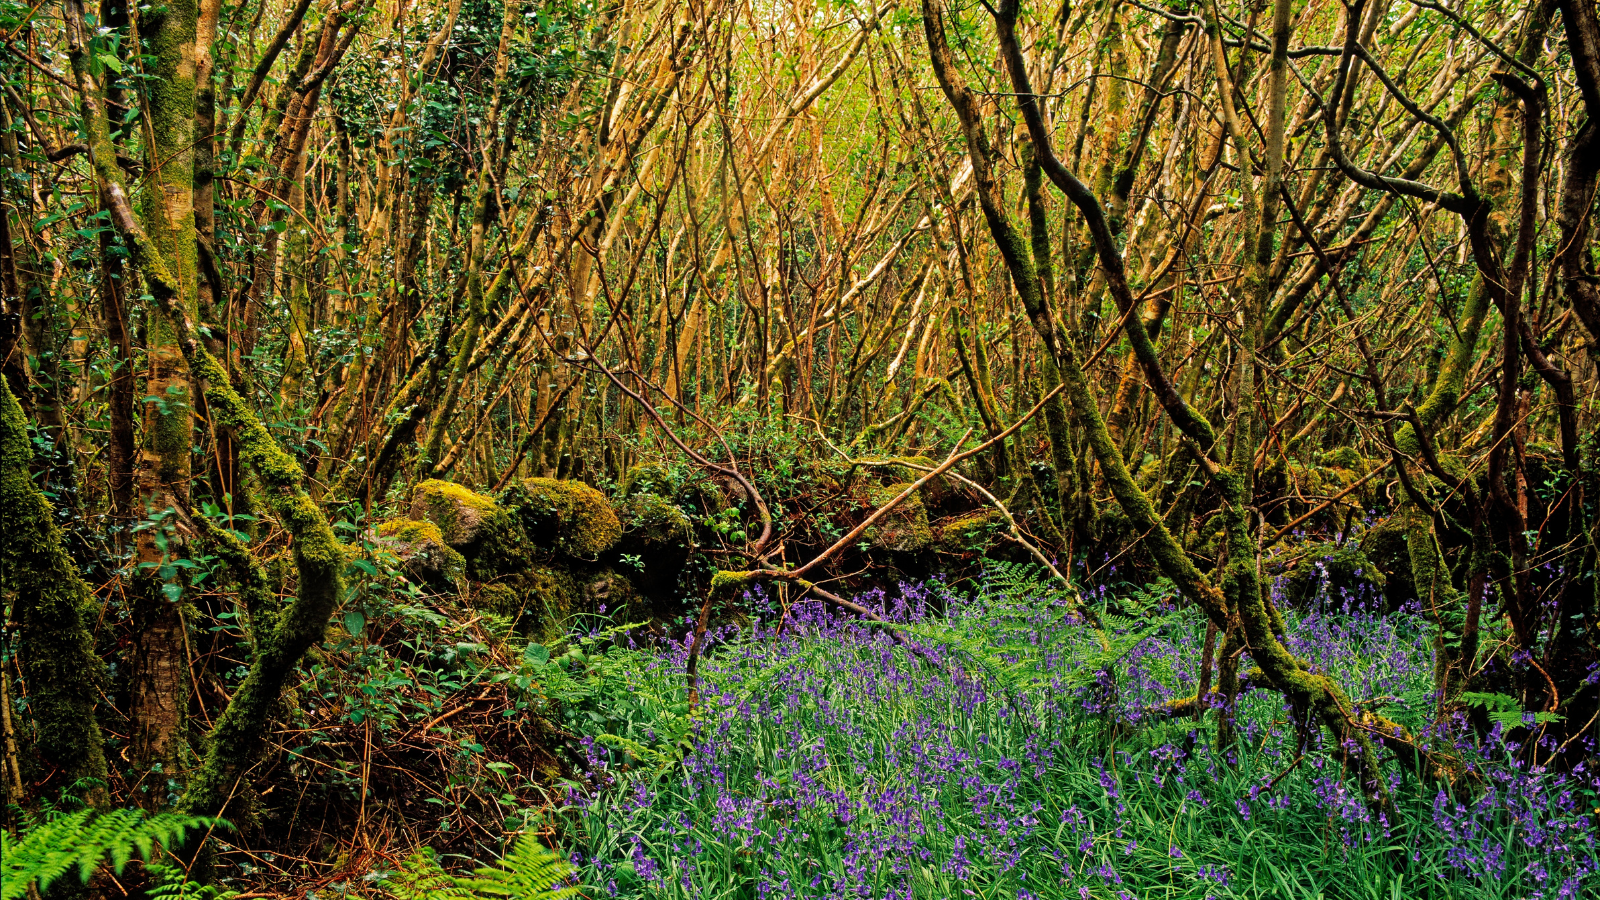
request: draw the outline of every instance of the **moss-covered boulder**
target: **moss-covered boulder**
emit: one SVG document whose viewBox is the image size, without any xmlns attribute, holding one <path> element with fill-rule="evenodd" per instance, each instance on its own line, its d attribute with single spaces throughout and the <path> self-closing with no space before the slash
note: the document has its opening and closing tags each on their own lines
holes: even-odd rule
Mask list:
<svg viewBox="0 0 1600 900">
<path fill-rule="evenodd" d="M 581 611 L 607 616 L 619 624 L 638 617 L 640 606 L 640 597 L 632 581 L 621 572 L 605 565 L 576 575 L 583 604 Z"/>
<path fill-rule="evenodd" d="M 456 484 L 430 479 L 414 488 L 410 511 L 412 519 L 430 521 L 438 527 L 445 541 L 466 559 L 466 576 L 475 581 L 486 581 L 525 570 L 532 562 L 528 540 L 516 518 L 494 499 Z"/>
<path fill-rule="evenodd" d="M 866 536 L 875 549 L 904 553 L 913 553 L 925 550 L 933 544 L 933 536 L 921 496 L 914 492 L 866 532 Z M 910 487 L 910 483 L 895 483 L 876 487 L 869 494 L 869 501 L 873 510 L 880 508 Z"/>
<path fill-rule="evenodd" d="M 1006 527 L 1004 519 L 995 509 L 987 507 L 940 523 L 935 530 L 935 545 L 939 551 L 956 554 L 983 553 L 994 544 L 1000 531 Z"/>
<path fill-rule="evenodd" d="M 1384 577 L 1384 593 L 1390 608 L 1395 608 L 1414 599 L 1417 595 L 1414 578 L 1405 516 L 1395 515 L 1363 531 L 1359 541 L 1360 550 Z"/>
<path fill-rule="evenodd" d="M 1344 446 L 1327 451 L 1319 457 L 1318 462 L 1320 466 L 1330 469 L 1342 469 L 1359 472 L 1363 474 L 1370 470 L 1371 463 L 1363 457 L 1354 447 Z"/>
<path fill-rule="evenodd" d="M 517 611 L 519 624 L 530 638 L 542 643 L 548 643 L 566 632 L 574 614 L 582 610 L 584 595 L 579 581 L 566 567 L 538 565 L 532 568 L 518 579 L 519 594 L 521 602 Z"/>
<path fill-rule="evenodd" d="M 638 493 L 648 493 L 663 496 L 672 496 L 681 487 L 683 479 L 677 472 L 664 463 L 656 461 L 645 461 L 637 464 L 628 469 L 621 482 L 619 492 L 622 497 L 626 498 Z"/>
<path fill-rule="evenodd" d="M 509 620 L 520 635 L 540 643 L 549 643 L 567 634 L 579 613 L 602 614 L 620 622 L 628 620 L 639 606 L 638 595 L 628 578 L 609 566 L 594 566 L 535 563 L 525 571 L 494 582 L 477 586 L 473 601 L 476 607 Z"/>
<path fill-rule="evenodd" d="M 885 485 L 912 483 L 929 474 L 929 470 L 937 468 L 940 462 L 925 456 L 904 456 L 890 458 L 888 466 L 876 469 L 877 481 Z M 951 491 L 951 480 L 942 475 L 927 481 L 920 490 L 925 504 L 937 506 L 943 503 Z"/>
<path fill-rule="evenodd" d="M 499 497 L 500 504 L 513 518 L 524 536 L 537 548 L 571 557 L 591 559 L 612 548 L 621 534 L 621 524 L 614 510 L 601 492 L 582 482 L 540 478 L 528 478 L 510 485 Z"/>
<path fill-rule="evenodd" d="M 662 497 L 651 493 L 636 493 L 624 499 L 616 508 L 623 530 L 615 551 L 624 566 L 638 570 L 634 579 L 645 592 L 660 593 L 669 590 L 675 583 L 694 546 L 694 530 L 691 521 L 678 507 Z"/>
<path fill-rule="evenodd" d="M 500 507 L 493 498 L 477 493 L 466 487 L 436 479 L 429 479 L 417 485 L 413 492 L 410 510 L 410 519 L 433 522 L 441 532 L 445 542 L 458 549 L 470 546 L 479 540 L 485 530 L 492 527 L 501 514 Z"/>
<path fill-rule="evenodd" d="M 381 523 L 375 530 L 377 545 L 395 556 L 405 574 L 414 581 L 441 590 L 452 589 L 461 582 L 466 573 L 466 561 L 461 553 L 449 545 L 440 527 L 435 522 L 419 519 L 402 519 Z"/>
<path fill-rule="evenodd" d="M 493 613 L 502 617 L 515 621 L 522 611 L 522 593 L 515 585 L 505 582 L 492 582 L 478 585 L 472 601 L 473 608 Z"/>
<path fill-rule="evenodd" d="M 480 585 L 473 598 L 476 607 L 509 620 L 521 636 L 542 643 L 548 643 L 565 633 L 575 613 L 584 607 L 584 592 L 579 579 L 569 568 L 558 565 L 534 564 L 524 571 L 496 582 Z"/>
<path fill-rule="evenodd" d="M 1300 608 L 1318 607 L 1373 606 L 1383 601 L 1386 578 L 1375 563 L 1364 554 L 1356 542 L 1339 544 L 1330 542 L 1309 547 L 1277 585 L 1284 602 Z"/>
</svg>

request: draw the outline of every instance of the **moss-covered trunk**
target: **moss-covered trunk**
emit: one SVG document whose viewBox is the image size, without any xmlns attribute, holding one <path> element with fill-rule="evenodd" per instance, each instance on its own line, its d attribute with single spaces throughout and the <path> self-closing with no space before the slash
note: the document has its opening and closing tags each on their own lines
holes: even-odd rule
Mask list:
<svg viewBox="0 0 1600 900">
<path fill-rule="evenodd" d="M 33 744 L 45 766 L 61 771 L 53 786 L 67 786 L 86 778 L 99 782 L 88 794 L 92 802 L 105 802 L 106 764 L 95 708 L 100 694 L 100 666 L 87 625 L 94 617 L 90 591 L 66 551 L 50 506 L 30 480 L 31 446 L 22 409 L 9 387 L 0 379 L 0 588 L 13 608 L 12 618 L 21 624 L 20 645 L 21 667 L 28 686 L 28 710 L 34 726 Z"/>
<path fill-rule="evenodd" d="M 231 433 L 260 485 L 267 509 L 290 535 L 298 580 L 298 595 L 274 623 L 261 623 L 249 669 L 207 737 L 203 759 L 188 779 L 178 806 L 191 813 L 213 815 L 223 814 L 248 769 L 263 750 L 270 711 L 306 650 L 322 639 L 328 621 L 340 601 L 345 554 L 323 513 L 306 491 L 302 468 L 281 448 L 228 380 L 227 372 L 201 344 L 171 261 L 146 231 L 133 210 L 112 146 L 103 92 L 92 73 L 87 56 L 88 25 L 81 0 L 65 0 L 68 48 L 95 174 L 113 224 L 130 247 L 132 257 L 205 396 L 214 427 Z M 194 847 L 173 848 L 181 855 Z"/>
<path fill-rule="evenodd" d="M 189 533 L 177 511 L 189 507 L 194 407 L 188 367 L 171 323 L 152 308 L 148 317 L 147 340 L 149 367 L 137 482 L 143 516 L 156 524 L 136 531 L 136 556 L 140 571 L 132 597 L 133 640 L 132 677 L 132 754 L 136 765 L 150 770 L 143 780 L 152 789 L 143 795 L 149 806 L 163 806 L 169 793 L 164 785 L 177 773 L 185 753 L 182 731 L 188 696 L 187 664 L 179 582 L 163 566 L 181 554 Z M 144 97 L 149 172 L 140 204 L 145 231 L 167 261 L 179 303 L 191 317 L 195 310 L 198 271 L 194 210 L 195 47 L 199 10 L 196 0 L 177 0 L 148 12 L 140 22 L 148 46 L 150 83 Z"/>
</svg>

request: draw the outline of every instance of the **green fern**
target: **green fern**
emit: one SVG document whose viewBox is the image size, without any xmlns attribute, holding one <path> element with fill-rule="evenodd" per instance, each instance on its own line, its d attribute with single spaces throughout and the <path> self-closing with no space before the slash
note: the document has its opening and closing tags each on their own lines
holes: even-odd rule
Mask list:
<svg viewBox="0 0 1600 900">
<path fill-rule="evenodd" d="M 238 896 L 238 892 L 189 881 L 181 868 L 160 863 L 146 863 L 145 870 L 152 880 L 145 894 L 151 900 L 230 900 Z"/>
<path fill-rule="evenodd" d="M 1101 646 L 1074 645 L 1079 631 L 1065 626 L 1081 607 L 1082 600 L 1033 564 L 998 562 L 986 567 L 982 601 L 983 628 L 972 628 L 948 621 L 929 621 L 888 625 L 914 637 L 920 644 L 941 646 L 968 667 L 984 673 L 992 685 L 1014 698 L 1056 684 L 1069 691 L 1094 683 L 1103 670 L 1113 669 L 1147 639 L 1176 624 L 1176 613 L 1162 607 L 1155 598 L 1134 590 L 1119 599 L 1119 610 L 1099 610 Z M 1051 650 L 1068 655 L 1076 661 L 1064 669 L 1044 664 Z M 1161 666 L 1165 659 L 1146 660 L 1145 666 Z M 1166 670 L 1150 673 L 1155 677 L 1168 677 L 1174 673 Z"/>
<path fill-rule="evenodd" d="M 1483 708 L 1491 722 L 1498 724 L 1507 730 L 1524 725 L 1526 712 L 1516 699 L 1500 693 L 1488 693 L 1464 692 L 1460 699 L 1465 705 Z M 1563 716 L 1548 712 L 1535 712 L 1531 724 L 1544 724 L 1562 720 Z"/>
<path fill-rule="evenodd" d="M 574 872 L 572 865 L 556 852 L 546 847 L 530 834 L 525 834 L 511 848 L 497 866 L 480 868 L 470 877 L 451 876 L 444 871 L 431 850 L 418 851 L 405 861 L 395 875 L 386 881 L 385 887 L 398 900 L 483 900 L 487 898 L 506 898 L 510 900 L 563 900 L 576 895 L 577 887 L 563 884 Z"/>
<path fill-rule="evenodd" d="M 25 896 L 31 885 L 43 891 L 74 869 L 86 884 L 100 864 L 108 860 L 119 875 L 135 854 L 148 861 L 157 844 L 169 845 L 182 839 L 188 833 L 222 824 L 219 820 L 168 813 L 147 816 L 139 809 L 122 809 L 105 812 L 85 810 L 64 814 L 32 825 L 20 839 L 0 830 L 0 900 L 11 900 Z M 196 894 L 165 895 L 211 900 Z"/>
</svg>

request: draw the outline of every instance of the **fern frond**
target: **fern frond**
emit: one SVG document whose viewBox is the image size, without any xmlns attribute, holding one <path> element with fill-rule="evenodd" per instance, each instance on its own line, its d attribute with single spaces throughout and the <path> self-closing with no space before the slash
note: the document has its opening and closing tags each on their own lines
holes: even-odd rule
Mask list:
<svg viewBox="0 0 1600 900">
<path fill-rule="evenodd" d="M 19 840 L 8 832 L 0 832 L 0 854 L 5 858 L 0 867 L 0 900 L 12 900 L 25 896 L 30 886 L 37 885 L 42 892 L 73 869 L 86 884 L 98 866 L 108 859 L 119 875 L 136 851 L 143 860 L 148 860 L 156 844 L 172 844 L 191 832 L 220 824 L 220 820 L 169 813 L 148 817 L 139 809 L 120 809 L 103 812 L 84 810 L 58 815 L 45 821 L 32 823 Z"/>
<path fill-rule="evenodd" d="M 385 881 L 384 888 L 397 900 L 485 900 L 490 897 L 508 900 L 564 900 L 577 894 L 577 887 L 562 884 L 572 876 L 574 868 L 565 858 L 541 844 L 534 836 L 525 834 L 509 850 L 497 866 L 482 867 L 469 877 L 452 877 L 443 870 L 431 850 L 421 850 L 405 860 L 395 874 Z"/>
<path fill-rule="evenodd" d="M 225 890 L 189 881 L 184 871 L 176 866 L 159 863 L 148 863 L 145 870 L 151 877 L 151 884 L 147 889 L 146 896 L 152 900 L 231 900 L 239 895 L 237 891 Z"/>
<path fill-rule="evenodd" d="M 455 879 L 457 886 L 470 891 L 470 896 L 480 898 L 507 898 L 511 900 L 562 900 L 576 895 L 577 887 L 561 885 L 575 871 L 569 861 L 541 843 L 532 834 L 525 834 L 510 849 L 497 867 L 480 868 L 472 877 Z"/>
<path fill-rule="evenodd" d="M 457 887 L 455 880 L 442 869 L 431 849 L 423 849 L 414 853 L 403 861 L 394 875 L 385 880 L 384 887 L 396 900 L 474 900 L 474 895 L 468 891 Z"/>
</svg>

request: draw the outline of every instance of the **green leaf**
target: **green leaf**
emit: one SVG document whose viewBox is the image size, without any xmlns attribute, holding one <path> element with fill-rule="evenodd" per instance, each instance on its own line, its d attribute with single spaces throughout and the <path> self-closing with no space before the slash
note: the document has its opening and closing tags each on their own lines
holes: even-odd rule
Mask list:
<svg viewBox="0 0 1600 900">
<path fill-rule="evenodd" d="M 366 622 L 366 617 L 360 610 L 351 610 L 344 615 L 342 621 L 346 631 L 353 637 L 358 637 L 363 633 Z"/>
</svg>

